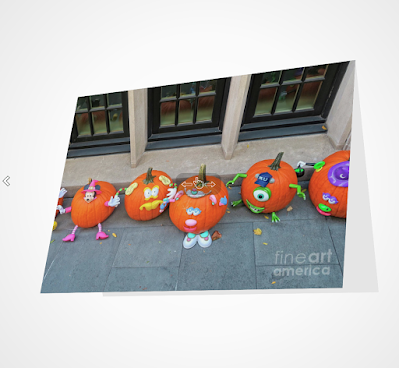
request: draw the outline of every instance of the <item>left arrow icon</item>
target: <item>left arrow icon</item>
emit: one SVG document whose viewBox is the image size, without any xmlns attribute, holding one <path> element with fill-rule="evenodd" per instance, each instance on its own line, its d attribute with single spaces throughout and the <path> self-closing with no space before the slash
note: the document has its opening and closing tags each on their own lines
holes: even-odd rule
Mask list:
<svg viewBox="0 0 399 368">
<path fill-rule="evenodd" d="M 8 181 L 10 178 L 8 175 L 7 177 L 3 179 L 3 183 L 8 186 L 11 184 L 9 183 L 8 182 Z"/>
</svg>

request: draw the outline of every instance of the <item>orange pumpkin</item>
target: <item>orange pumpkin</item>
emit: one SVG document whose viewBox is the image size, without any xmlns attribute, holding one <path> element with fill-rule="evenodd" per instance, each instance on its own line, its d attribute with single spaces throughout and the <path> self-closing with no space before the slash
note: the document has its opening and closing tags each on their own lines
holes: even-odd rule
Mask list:
<svg viewBox="0 0 399 368">
<path fill-rule="evenodd" d="M 206 165 L 201 165 L 200 174 L 187 179 L 179 185 L 177 193 L 182 195 L 177 199 L 170 203 L 169 213 L 171 220 L 177 228 L 186 233 L 199 234 L 209 230 L 218 223 L 225 213 L 227 208 L 228 198 L 228 192 L 226 186 L 219 178 L 212 176 L 205 176 Z"/>
<path fill-rule="evenodd" d="M 62 207 L 64 198 L 62 197 L 58 199 L 58 201 L 57 205 L 61 205 Z M 56 218 L 59 213 L 59 210 L 56 210 L 55 216 Z"/>
<path fill-rule="evenodd" d="M 283 152 L 280 152 L 275 160 L 271 159 L 260 161 L 256 163 L 248 170 L 247 175 L 242 181 L 241 190 L 242 199 L 245 205 L 254 213 L 270 213 L 278 211 L 287 206 L 292 200 L 297 192 L 296 188 L 290 188 L 289 185 L 298 183 L 296 174 L 293 168 L 287 163 L 281 160 Z M 271 175 L 270 181 L 265 186 L 262 182 L 262 179 L 265 179 Z"/>
<path fill-rule="evenodd" d="M 99 181 L 95 184 L 100 186 L 101 193 L 98 193 L 93 201 L 89 203 L 84 200 L 85 194 L 83 193 L 84 187 L 80 188 L 73 198 L 71 205 L 71 217 L 74 224 L 80 227 L 85 228 L 94 227 L 108 218 L 114 210 L 114 207 L 105 206 L 105 202 L 110 200 L 111 196 L 115 196 L 116 190 L 113 185 L 107 182 Z"/>
<path fill-rule="evenodd" d="M 319 213 L 325 216 L 332 216 L 342 218 L 346 218 L 347 208 L 348 183 L 349 179 L 349 170 L 350 150 L 342 150 L 334 153 L 323 160 L 324 164 L 320 169 L 315 171 L 310 179 L 308 188 L 311 201 Z"/>
<path fill-rule="evenodd" d="M 147 221 L 155 218 L 161 214 L 160 207 L 163 202 L 163 199 L 167 197 L 168 191 L 173 185 L 172 179 L 165 172 L 156 170 L 149 168 L 147 172 L 136 178 L 125 191 L 125 207 L 128 214 L 132 219 L 140 221 Z"/>
</svg>

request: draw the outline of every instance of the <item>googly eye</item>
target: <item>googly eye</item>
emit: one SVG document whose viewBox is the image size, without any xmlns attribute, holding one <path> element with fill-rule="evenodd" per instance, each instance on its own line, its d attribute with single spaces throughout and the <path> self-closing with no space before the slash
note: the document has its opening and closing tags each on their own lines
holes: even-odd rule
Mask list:
<svg viewBox="0 0 399 368">
<path fill-rule="evenodd" d="M 144 191 L 144 195 L 145 199 L 149 199 L 152 195 L 152 192 L 150 188 L 146 188 Z"/>
<path fill-rule="evenodd" d="M 193 211 L 193 215 L 196 216 L 200 214 L 201 212 L 202 211 L 198 208 L 195 208 Z"/>
<path fill-rule="evenodd" d="M 192 215 L 194 211 L 194 208 L 192 207 L 188 208 L 186 211 L 187 215 Z"/>
<path fill-rule="evenodd" d="M 255 199 L 261 202 L 265 202 L 265 201 L 269 200 L 270 196 L 268 192 L 262 189 L 258 189 L 253 192 L 253 194 Z"/>
<path fill-rule="evenodd" d="M 156 186 L 156 188 L 155 186 L 152 190 L 152 196 L 155 198 L 159 197 L 158 196 L 159 191 L 159 187 Z"/>
</svg>

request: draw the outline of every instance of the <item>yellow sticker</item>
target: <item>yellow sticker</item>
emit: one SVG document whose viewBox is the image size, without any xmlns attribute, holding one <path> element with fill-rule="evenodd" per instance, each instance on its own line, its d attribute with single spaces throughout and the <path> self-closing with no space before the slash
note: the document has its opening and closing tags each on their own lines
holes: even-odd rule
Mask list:
<svg viewBox="0 0 399 368">
<path fill-rule="evenodd" d="M 159 175 L 159 179 L 164 185 L 168 186 L 171 182 L 172 181 L 168 178 L 162 175 L 160 177 Z"/>
<path fill-rule="evenodd" d="M 133 183 L 126 189 L 125 194 L 126 195 L 130 195 L 134 190 L 135 189 L 138 187 L 138 183 L 135 182 Z"/>
</svg>

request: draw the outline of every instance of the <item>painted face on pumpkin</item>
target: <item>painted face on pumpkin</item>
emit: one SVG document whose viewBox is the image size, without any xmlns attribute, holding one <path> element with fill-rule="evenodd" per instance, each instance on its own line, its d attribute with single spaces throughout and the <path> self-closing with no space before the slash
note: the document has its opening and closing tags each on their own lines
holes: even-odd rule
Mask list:
<svg viewBox="0 0 399 368">
<path fill-rule="evenodd" d="M 84 198 L 84 200 L 88 203 L 92 202 L 95 198 L 95 192 L 86 192 Z"/>
<path fill-rule="evenodd" d="M 336 187 L 344 188 L 348 188 L 349 174 L 349 161 L 344 161 L 346 162 L 341 162 L 331 167 L 328 172 L 328 181 Z M 319 213 L 325 216 L 331 216 L 331 212 L 334 207 L 338 202 L 337 198 L 327 192 L 323 192 L 322 196 L 324 203 L 320 202 L 316 208 Z"/>
<path fill-rule="evenodd" d="M 163 203 L 163 200 L 157 199 L 158 197 L 159 191 L 159 187 L 160 186 L 156 185 L 151 188 L 147 186 L 144 190 L 144 200 L 149 202 L 143 204 L 140 206 L 140 210 L 146 209 L 148 211 L 156 209 L 159 205 Z M 155 199 L 151 202 L 150 199 Z"/>
</svg>

